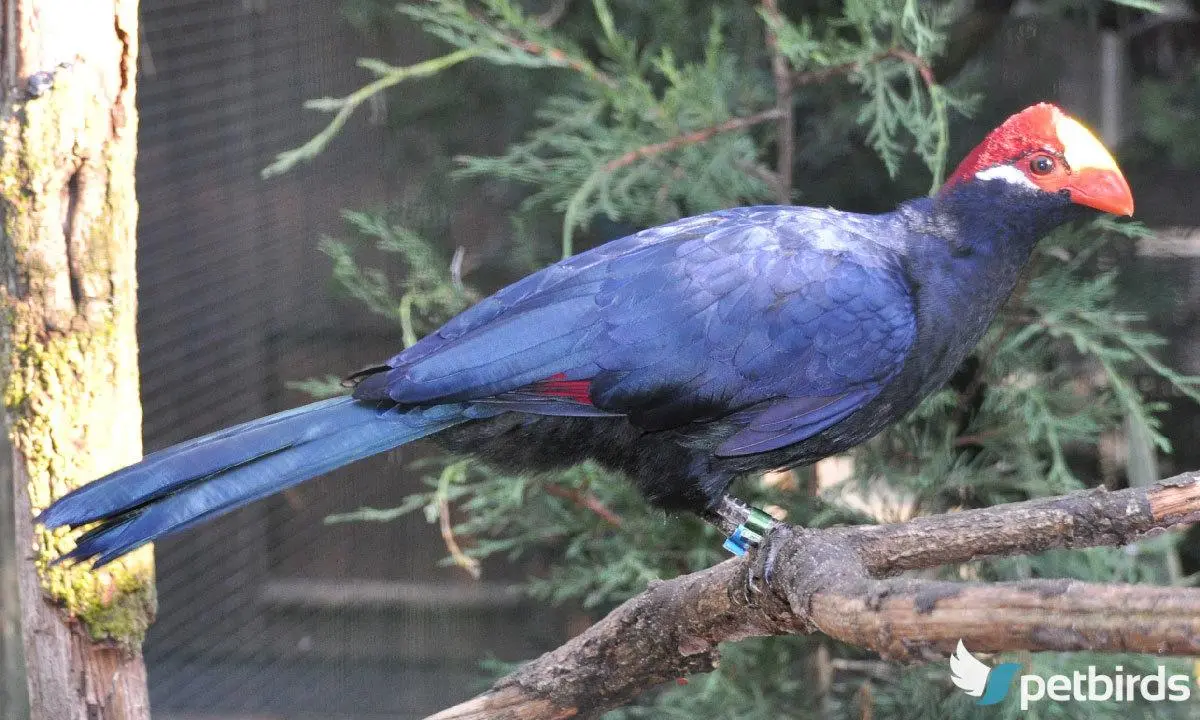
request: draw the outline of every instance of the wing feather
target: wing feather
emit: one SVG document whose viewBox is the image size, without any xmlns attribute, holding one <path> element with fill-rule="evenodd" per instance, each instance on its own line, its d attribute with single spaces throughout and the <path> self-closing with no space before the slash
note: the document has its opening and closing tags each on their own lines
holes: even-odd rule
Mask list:
<svg viewBox="0 0 1200 720">
<path fill-rule="evenodd" d="M 366 378 L 356 388 L 356 396 L 413 404 L 493 398 L 507 407 L 545 413 L 620 414 L 649 431 L 724 418 L 737 418 L 717 451 L 724 455 L 764 452 L 800 441 L 843 420 L 875 397 L 902 365 L 916 333 L 911 293 L 896 255 L 862 235 L 865 218 L 826 210 L 766 207 L 723 211 L 647 230 L 581 254 L 528 277 L 476 305 L 388 362 L 389 370 Z M 550 392 L 545 380 L 559 375 L 573 382 L 586 380 L 591 404 Z"/>
</svg>

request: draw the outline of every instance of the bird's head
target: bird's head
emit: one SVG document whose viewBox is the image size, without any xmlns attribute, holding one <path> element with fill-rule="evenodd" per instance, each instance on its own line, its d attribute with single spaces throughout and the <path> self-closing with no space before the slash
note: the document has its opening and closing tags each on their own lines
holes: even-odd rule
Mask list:
<svg viewBox="0 0 1200 720">
<path fill-rule="evenodd" d="M 1110 154 L 1090 130 L 1052 104 L 1040 103 L 1015 114 L 994 130 L 963 160 L 939 193 L 944 195 L 965 184 L 1000 182 L 1007 183 L 1006 190 L 1048 198 L 1059 198 L 1074 204 L 1117 215 L 1133 215 L 1134 204 L 1129 185 Z"/>
</svg>

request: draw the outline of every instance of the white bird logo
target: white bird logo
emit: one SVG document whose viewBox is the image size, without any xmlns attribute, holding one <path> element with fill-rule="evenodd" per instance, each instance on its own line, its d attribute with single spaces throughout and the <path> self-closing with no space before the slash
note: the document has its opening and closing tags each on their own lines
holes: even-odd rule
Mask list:
<svg viewBox="0 0 1200 720">
<path fill-rule="evenodd" d="M 950 658 L 951 679 L 954 684 L 971 696 L 980 697 L 984 692 L 991 669 L 968 651 L 960 639 L 954 653 Z"/>
</svg>

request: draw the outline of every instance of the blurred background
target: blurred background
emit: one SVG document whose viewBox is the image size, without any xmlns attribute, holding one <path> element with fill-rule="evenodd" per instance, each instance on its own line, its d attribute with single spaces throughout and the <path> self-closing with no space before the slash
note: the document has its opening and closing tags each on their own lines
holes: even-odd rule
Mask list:
<svg viewBox="0 0 1200 720">
<path fill-rule="evenodd" d="M 304 402 L 309 398 L 294 382 L 343 374 L 396 353 L 402 345 L 401 329 L 334 280 L 334 262 L 319 241 L 353 235 L 340 212 L 398 213 L 417 226 L 472 288 L 487 292 L 528 266 L 555 260 L 562 212 L 526 213 L 524 225 L 508 221 L 529 193 L 521 184 L 494 178 L 451 180 L 455 156 L 500 154 L 536 126 L 539 102 L 566 81 L 516 67 L 469 63 L 376 96 L 362 106 L 320 156 L 267 180 L 259 174 L 281 152 L 304 144 L 325 126 L 328 116 L 301 109 L 308 98 L 346 95 L 367 81 L 355 59 L 372 56 L 401 66 L 444 54 L 448 46 L 386 3 L 367 0 L 243 0 L 223 3 L 143 0 L 138 99 L 141 117 L 138 167 L 141 370 L 147 452 L 214 429 Z M 387 523 L 324 523 L 325 517 L 365 506 L 388 508 L 427 488 L 413 463 L 433 451 L 419 446 L 356 465 L 157 544 L 159 616 L 144 647 L 155 717 L 164 720 L 311 718 L 354 720 L 422 717 L 486 686 L 481 660 L 517 661 L 555 646 L 602 612 L 605 605 L 532 599 L 517 586 L 545 569 L 545 554 L 487 557 L 479 579 L 442 561 L 448 551 L 439 527 L 419 511 Z M 1150 315 L 1150 328 L 1169 338 L 1159 357 L 1183 374 L 1200 374 L 1200 15 L 1192 2 L 1168 1 L 1156 12 L 1104 3 L 1004 2 L 956 2 L 957 35 L 935 67 L 940 77 L 982 93 L 970 120 L 953 113 L 951 165 L 1000 119 L 1032 102 L 1051 99 L 1096 128 L 1121 161 L 1138 201 L 1138 218 L 1155 232 L 1102 261 L 1121 268 L 1126 304 Z M 799 105 L 795 202 L 873 211 L 928 190 L 928 174 L 911 161 L 893 181 L 860 135 L 821 130 L 854 117 L 813 110 L 818 94 Z M 1160 375 L 1144 372 L 1134 376 L 1147 401 L 1165 400 L 1162 429 L 1175 453 L 1144 453 L 1118 429 L 1075 457 L 1087 482 L 1119 487 L 1139 472 L 1162 475 L 1200 467 L 1200 412 Z M 713 6 L 723 7 L 729 39 L 751 48 L 762 33 L 749 2 L 670 2 L 659 11 L 616 0 L 611 5 L 623 33 L 648 45 L 691 31 L 680 52 L 703 40 Z M 590 0 L 519 3 L 589 48 L 584 31 L 595 23 Z M 578 234 L 577 247 L 616 237 L 639 224 L 599 217 Z M 366 246 L 356 261 L 401 280 L 410 264 Z M 789 17 L 838 11 L 839 2 L 780 3 Z M 1177 551 L 1182 577 L 1200 568 L 1184 542 Z"/>
</svg>

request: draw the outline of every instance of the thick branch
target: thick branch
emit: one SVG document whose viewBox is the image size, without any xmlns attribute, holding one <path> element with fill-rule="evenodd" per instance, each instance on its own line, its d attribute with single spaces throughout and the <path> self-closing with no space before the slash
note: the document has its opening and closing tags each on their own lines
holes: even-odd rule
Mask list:
<svg viewBox="0 0 1200 720">
<path fill-rule="evenodd" d="M 858 545 L 860 557 L 873 576 L 969 561 L 978 557 L 1037 553 L 1050 549 L 1124 545 L 1177 524 L 1200 522 L 1200 472 L 1193 471 L 1148 487 L 1109 492 L 1099 489 L 1061 496 L 956 513 L 922 517 L 900 524 L 831 529 L 828 534 L 842 536 Z"/>
<path fill-rule="evenodd" d="M 490 692 L 434 716 L 432 720 L 590 718 L 630 701 L 645 690 L 673 678 L 712 670 L 718 661 L 717 643 L 757 636 L 821 632 L 846 643 L 873 650 L 890 659 L 918 660 L 941 656 L 961 638 L 970 648 L 986 651 L 1035 650 L 1083 650 L 1193 655 L 1200 652 L 1200 590 L 1132 585 L 1105 585 L 1059 580 L 972 584 L 886 577 L 897 572 L 998 555 L 1039 552 L 1051 548 L 1120 545 L 1175 525 L 1200 520 L 1200 473 L 1190 473 L 1147 487 L 1114 492 L 1086 491 L 1055 498 L 922 518 L 901 524 L 810 530 L 781 526 L 767 546 L 775 569 L 764 589 L 747 594 L 746 587 L 755 557 L 732 559 L 703 571 L 656 583 L 580 635 L 497 682 Z"/>
<path fill-rule="evenodd" d="M 1019 649 L 1064 651 L 1095 650 L 1195 656 L 1200 650 L 1200 590 L 1132 585 L 1109 585 L 1071 581 L 1049 581 L 969 584 L 895 579 L 847 583 L 813 596 L 811 607 L 812 622 L 820 631 L 843 642 L 872 650 L 887 658 L 914 659 L 939 659 L 961 639 L 970 649 L 991 652 Z"/>
</svg>

